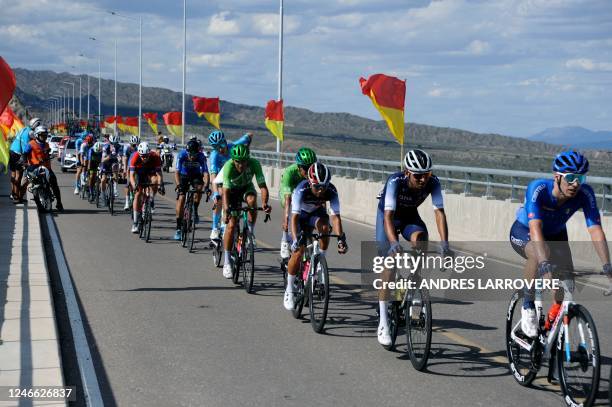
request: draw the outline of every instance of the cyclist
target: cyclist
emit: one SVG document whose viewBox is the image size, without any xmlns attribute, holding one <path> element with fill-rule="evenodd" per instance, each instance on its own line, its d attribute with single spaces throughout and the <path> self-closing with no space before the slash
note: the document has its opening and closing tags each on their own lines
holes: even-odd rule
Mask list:
<svg viewBox="0 0 612 407">
<path fill-rule="evenodd" d="M 77 195 L 79 194 L 81 186 L 81 177 L 83 170 L 82 155 L 81 150 L 83 145 L 87 143 L 90 148 L 93 144 L 93 137 L 84 132 L 85 136 L 80 137 L 75 140 L 75 149 L 77 153 L 77 158 L 75 180 L 75 185 L 74 194 Z"/>
<path fill-rule="evenodd" d="M 99 141 L 94 143 L 93 147 L 89 149 L 88 153 L 87 162 L 87 171 L 89 176 L 88 180 L 88 184 L 90 193 L 89 202 L 93 203 L 95 199 L 94 192 L 95 182 L 98 175 L 98 170 L 102 161 L 103 149 L 104 144 Z"/>
<path fill-rule="evenodd" d="M 440 238 L 440 251 L 443 257 L 452 255 L 448 242 L 448 229 L 440 183 L 437 177 L 432 174 L 432 161 L 430 157 L 424 150 L 415 149 L 407 152 L 404 158 L 404 164 L 405 170 L 392 174 L 387 180 L 381 194 L 377 210 L 376 231 L 376 238 L 379 256 L 392 256 L 402 250 L 399 241 L 399 233 L 410 243 L 412 247 L 419 248 L 428 240 L 428 229 L 420 217 L 417 208 L 431 195 L 437 228 Z M 379 343 L 385 346 L 391 345 L 391 339 L 387 317 L 388 295 L 388 290 L 380 290 L 379 295 L 379 313 L 380 317 L 377 334 Z M 389 271 L 383 275 L 384 280 L 390 278 Z"/>
<path fill-rule="evenodd" d="M 78 183 L 79 189 L 89 187 L 81 184 L 84 180 L 84 174 L 88 174 L 87 170 L 88 166 L 89 158 L 89 152 L 93 146 L 94 142 L 93 136 L 89 135 L 85 137 L 78 150 L 77 157 L 77 171 Z M 80 191 L 75 188 L 75 192 L 78 194 Z"/>
<path fill-rule="evenodd" d="M 605 234 L 601 226 L 601 221 L 594 191 L 586 182 L 586 174 L 589 169 L 589 162 L 581 153 L 574 151 L 566 151 L 557 155 L 552 163 L 553 179 L 538 179 L 530 182 L 527 189 L 523 206 L 518 210 L 516 220 L 510 229 L 510 242 L 515 251 L 526 260 L 524 276 L 528 280 L 534 280 L 537 271 L 538 278 L 549 277 L 554 268 L 553 263 L 562 267 L 572 280 L 573 263 L 567 235 L 566 223 L 577 210 L 582 209 L 588 229 L 596 251 L 603 264 L 603 273 L 612 279 L 612 268 Z M 529 337 L 537 337 L 538 323 L 534 303 L 535 291 L 526 289 L 523 300 L 521 327 L 523 333 Z M 562 290 L 554 294 L 554 303 L 549 312 L 549 319 L 556 317 L 562 303 Z M 550 245 L 544 242 L 555 242 Z"/>
<path fill-rule="evenodd" d="M 34 137 L 24 149 L 22 154 L 27 158 L 29 166 L 27 171 L 31 172 L 35 168 L 39 166 L 43 166 L 47 168 L 49 173 L 49 183 L 56 199 L 56 208 L 59 212 L 64 210 L 62 203 L 61 195 L 56 176 L 51 168 L 51 163 L 50 148 L 46 140 L 48 136 L 49 132 L 47 128 L 43 126 L 39 126 L 34 129 Z M 27 180 L 24 186 L 27 186 Z"/>
<path fill-rule="evenodd" d="M 106 192 L 106 185 L 109 176 L 112 179 L 113 174 L 116 174 L 118 170 L 118 153 L 119 135 L 111 135 L 109 138 L 109 143 L 102 145 L 102 156 L 100 165 L 101 183 L 101 190 Z M 113 185 L 113 193 L 116 197 L 117 195 L 116 185 Z M 117 182 L 115 180 L 111 182 Z"/>
<path fill-rule="evenodd" d="M 314 163 L 309 167 L 306 180 L 301 181 L 294 190 L 291 200 L 291 231 L 293 239 L 291 247 L 292 254 L 288 264 L 287 284 L 284 296 L 283 305 L 287 310 L 292 310 L 295 305 L 295 301 L 293 289 L 296 276 L 305 247 L 305 242 L 303 238 L 303 233 L 310 233 L 315 229 L 322 234 L 327 234 L 331 232 L 330 219 L 327 211 L 326 202 L 330 203 L 329 207 L 333 229 L 337 231 L 339 236 L 337 245 L 338 253 L 345 254 L 348 250 L 346 239 L 342 226 L 338 193 L 335 186 L 331 182 L 331 174 L 328 168 L 321 163 Z M 320 242 L 320 255 L 325 257 L 329 242 L 329 237 L 323 237 Z"/>
<path fill-rule="evenodd" d="M 11 144 L 10 149 L 8 166 L 11 173 L 11 197 L 15 203 L 23 202 L 23 197 L 26 190 L 21 186 L 23 174 L 23 165 L 25 157 L 22 157 L 24 152 L 34 135 L 34 129 L 41 125 L 41 119 L 37 118 L 30 119 L 29 125 L 20 130 Z"/>
<path fill-rule="evenodd" d="M 269 193 L 260 163 L 256 159 L 251 158 L 248 146 L 241 143 L 233 146 L 230 152 L 231 158 L 222 168 L 223 182 L 222 200 L 225 217 L 226 231 L 224 235 L 224 260 L 223 275 L 227 278 L 232 278 L 232 270 L 230 262 L 230 252 L 233 241 L 235 228 L 238 221 L 237 216 L 231 216 L 231 209 L 240 208 L 244 201 L 251 208 L 257 208 L 257 195 L 251 179 L 255 177 L 262 196 L 262 206 L 268 215 L 272 208 L 268 205 Z M 255 227 L 257 216 L 257 211 L 249 211 L 247 224 L 252 238 L 252 242 L 255 247 Z"/>
<path fill-rule="evenodd" d="M 284 212 L 282 220 L 282 235 L 280 247 L 280 255 L 282 259 L 286 259 L 290 257 L 290 246 L 288 229 L 290 222 L 291 204 L 292 194 L 297 185 L 304 181 L 307 177 L 309 167 L 317 161 L 316 153 L 311 149 L 303 147 L 298 150 L 295 157 L 295 163 L 286 168 L 283 172 L 281 177 L 280 196 L 280 202 Z"/>
<path fill-rule="evenodd" d="M 130 137 L 130 141 L 124 145 L 121 156 L 122 162 L 123 178 L 128 181 L 129 161 L 133 153 L 136 152 L 138 144 L 140 143 L 140 137 L 134 135 Z M 130 207 L 129 196 L 129 183 L 127 183 L 124 189 L 125 197 L 125 201 L 124 210 L 128 211 Z"/>
<path fill-rule="evenodd" d="M 178 192 L 176 207 L 176 231 L 174 237 L 175 240 L 181 240 L 181 225 L 186 194 L 191 184 L 197 191 L 194 198 L 195 224 L 199 223 L 198 208 L 201 201 L 202 191 L 205 185 L 207 193 L 210 180 L 205 155 L 200 150 L 200 146 L 198 142 L 193 140 L 188 142 L 185 149 L 180 152 L 177 158 L 175 177 L 176 188 Z"/>
<path fill-rule="evenodd" d="M 215 179 L 220 172 L 224 165 L 230 158 L 230 151 L 234 145 L 244 145 L 249 146 L 253 137 L 249 132 L 236 141 L 228 143 L 222 130 L 213 130 L 208 137 L 208 141 L 212 149 L 209 160 L 211 179 Z M 214 204 L 212 214 L 212 227 L 210 239 L 214 240 L 219 238 L 219 228 L 221 217 L 221 210 L 222 206 L 220 202 L 222 196 L 220 187 L 217 183 L 213 183 L 213 198 Z"/>
<path fill-rule="evenodd" d="M 155 152 L 151 150 L 147 142 L 141 142 L 138 146 L 137 151 L 132 154 L 129 163 L 130 179 L 130 184 L 135 192 L 133 206 L 133 220 L 132 233 L 138 233 L 138 226 L 141 216 L 141 200 L 143 192 L 143 188 L 138 184 L 145 183 L 151 183 L 152 199 L 152 205 L 159 186 L 160 186 L 160 193 L 164 196 L 163 175 L 161 169 L 161 161 L 159 155 Z"/>
</svg>

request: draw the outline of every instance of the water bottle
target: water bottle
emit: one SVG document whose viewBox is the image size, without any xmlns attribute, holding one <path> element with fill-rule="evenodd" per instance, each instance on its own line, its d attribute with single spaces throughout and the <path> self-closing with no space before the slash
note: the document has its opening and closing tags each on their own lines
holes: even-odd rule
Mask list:
<svg viewBox="0 0 612 407">
<path fill-rule="evenodd" d="M 302 277 L 304 281 L 307 281 L 310 269 L 310 260 L 306 260 L 304 263 L 303 269 L 303 273 Z"/>
</svg>

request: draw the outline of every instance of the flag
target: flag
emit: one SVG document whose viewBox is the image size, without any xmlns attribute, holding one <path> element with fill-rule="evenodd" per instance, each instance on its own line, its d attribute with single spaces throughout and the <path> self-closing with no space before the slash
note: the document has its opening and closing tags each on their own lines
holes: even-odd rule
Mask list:
<svg viewBox="0 0 612 407">
<path fill-rule="evenodd" d="M 366 79 L 360 78 L 360 83 L 363 94 L 370 97 L 374 105 L 388 125 L 391 132 L 399 143 L 403 145 L 404 139 L 404 109 L 406 85 L 404 81 L 394 77 L 387 76 L 383 74 L 375 74 Z"/>
<path fill-rule="evenodd" d="M 81 128 L 82 129 L 86 129 L 87 127 L 88 122 L 85 120 L 81 120 L 80 119 L 79 124 Z"/>
<path fill-rule="evenodd" d="M 0 55 L 0 112 L 3 112 L 5 108 L 8 104 L 12 97 L 16 86 L 16 81 L 14 73 L 4 59 Z"/>
<path fill-rule="evenodd" d="M 122 117 L 123 116 L 116 116 L 116 124 L 121 131 L 123 132 L 127 132 L 127 127 Z"/>
<path fill-rule="evenodd" d="M 112 130 L 114 130 L 117 117 L 115 116 L 109 116 L 104 119 L 104 127 L 105 127 L 107 131 Z"/>
<path fill-rule="evenodd" d="M 157 117 L 157 113 L 143 113 L 143 118 L 146 120 L 153 131 L 154 135 L 158 135 L 158 127 L 157 125 L 158 121 Z"/>
<path fill-rule="evenodd" d="M 183 132 L 182 119 L 182 112 L 172 111 L 174 112 L 168 112 L 163 115 L 164 122 L 170 134 L 178 137 L 182 136 Z"/>
<path fill-rule="evenodd" d="M 218 97 L 214 98 L 196 97 L 195 96 L 192 98 L 193 102 L 193 106 L 194 110 L 197 114 L 200 117 L 204 116 L 208 121 L 211 125 L 220 130 L 220 102 Z"/>
<path fill-rule="evenodd" d="M 4 174 L 8 173 L 9 152 L 9 148 L 7 140 L 7 136 L 2 127 L 0 127 L 0 162 L 4 169 Z"/>
<path fill-rule="evenodd" d="M 14 124 L 14 121 L 16 117 L 10 107 L 6 105 L 6 107 L 0 116 L 0 127 L 7 138 L 11 135 L 11 129 Z"/>
<path fill-rule="evenodd" d="M 136 117 L 125 117 L 124 120 L 124 126 L 127 132 L 136 135 L 138 134 L 138 116 L 134 116 Z"/>
<path fill-rule="evenodd" d="M 25 127 L 25 126 L 21 120 L 13 113 L 14 121 L 13 119 L 13 124 L 10 129 L 11 135 L 16 135 L 19 131 Z"/>
<path fill-rule="evenodd" d="M 282 99 L 278 101 L 272 100 L 268 101 L 265 111 L 265 125 L 273 135 L 281 141 L 283 141 L 284 137 L 283 133 L 284 119 L 283 103 Z"/>
</svg>

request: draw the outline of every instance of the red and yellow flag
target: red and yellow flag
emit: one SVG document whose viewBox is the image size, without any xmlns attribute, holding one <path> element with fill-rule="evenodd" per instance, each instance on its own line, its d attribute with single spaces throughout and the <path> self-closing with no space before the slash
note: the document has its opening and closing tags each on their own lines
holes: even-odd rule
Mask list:
<svg viewBox="0 0 612 407">
<path fill-rule="evenodd" d="M 182 112 L 172 111 L 174 112 L 168 112 L 163 115 L 164 122 L 170 134 L 175 135 L 173 136 L 181 137 L 183 133 Z"/>
<path fill-rule="evenodd" d="M 25 126 L 21 120 L 15 115 L 13 114 L 14 115 L 14 119 L 13 124 L 10 130 L 10 131 L 12 135 L 16 135 L 18 132 L 24 128 L 25 128 Z"/>
<path fill-rule="evenodd" d="M 0 163 L 4 169 L 4 174 L 8 173 L 9 153 L 9 146 L 7 140 L 8 137 L 5 132 L 1 125 L 0 128 Z"/>
<path fill-rule="evenodd" d="M 123 120 L 123 124 L 127 132 L 132 133 L 130 134 L 137 135 L 138 133 L 138 125 L 139 125 L 137 116 L 133 117 L 125 117 Z"/>
<path fill-rule="evenodd" d="M 363 94 L 370 97 L 374 105 L 388 125 L 391 132 L 399 143 L 403 145 L 404 139 L 404 111 L 406 84 L 400 79 L 382 74 L 375 74 L 366 79 L 360 78 L 360 83 Z"/>
<path fill-rule="evenodd" d="M 5 108 L 8 104 L 12 97 L 16 86 L 16 81 L 15 76 L 12 70 L 5 60 L 0 56 L 0 112 L 3 112 Z"/>
<path fill-rule="evenodd" d="M 265 111 L 265 124 L 271 133 L 282 142 L 284 138 L 283 127 L 284 129 L 284 119 L 283 100 L 276 101 L 271 99 L 267 104 Z"/>
<path fill-rule="evenodd" d="M 11 108 L 7 105 L 0 116 L 0 127 L 7 138 L 11 136 L 11 129 L 14 123 L 16 117 L 13 112 Z"/>
<path fill-rule="evenodd" d="M 153 131 L 154 135 L 158 136 L 157 135 L 158 133 L 158 125 L 157 127 L 158 122 L 157 113 L 143 113 L 143 118 L 146 120 Z"/>
<path fill-rule="evenodd" d="M 204 116 L 208 121 L 211 125 L 220 130 L 220 101 L 218 97 L 214 98 L 196 97 L 192 97 L 194 110 L 197 114 L 200 117 Z"/>
<path fill-rule="evenodd" d="M 116 116 L 116 124 L 121 131 L 123 132 L 127 132 L 127 127 L 122 116 Z"/>
</svg>

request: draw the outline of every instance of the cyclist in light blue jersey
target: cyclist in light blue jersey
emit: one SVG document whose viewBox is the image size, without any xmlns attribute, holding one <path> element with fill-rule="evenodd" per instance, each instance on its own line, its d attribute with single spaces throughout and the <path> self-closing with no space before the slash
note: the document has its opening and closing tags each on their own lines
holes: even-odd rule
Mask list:
<svg viewBox="0 0 612 407">
<path fill-rule="evenodd" d="M 213 181 L 217 175 L 221 173 L 221 170 L 226 162 L 230 159 L 230 150 L 235 145 L 243 144 L 249 146 L 252 140 L 252 135 L 247 133 L 237 140 L 233 142 L 228 143 L 223 132 L 219 130 L 212 131 L 208 138 L 209 143 L 213 150 L 212 151 L 209 158 L 209 170 Z M 221 189 L 217 183 L 213 182 L 213 198 L 214 204 L 212 215 L 212 221 L 211 240 L 218 239 L 220 234 L 219 230 L 221 218 L 221 210 L 222 206 L 221 199 Z"/>
</svg>

